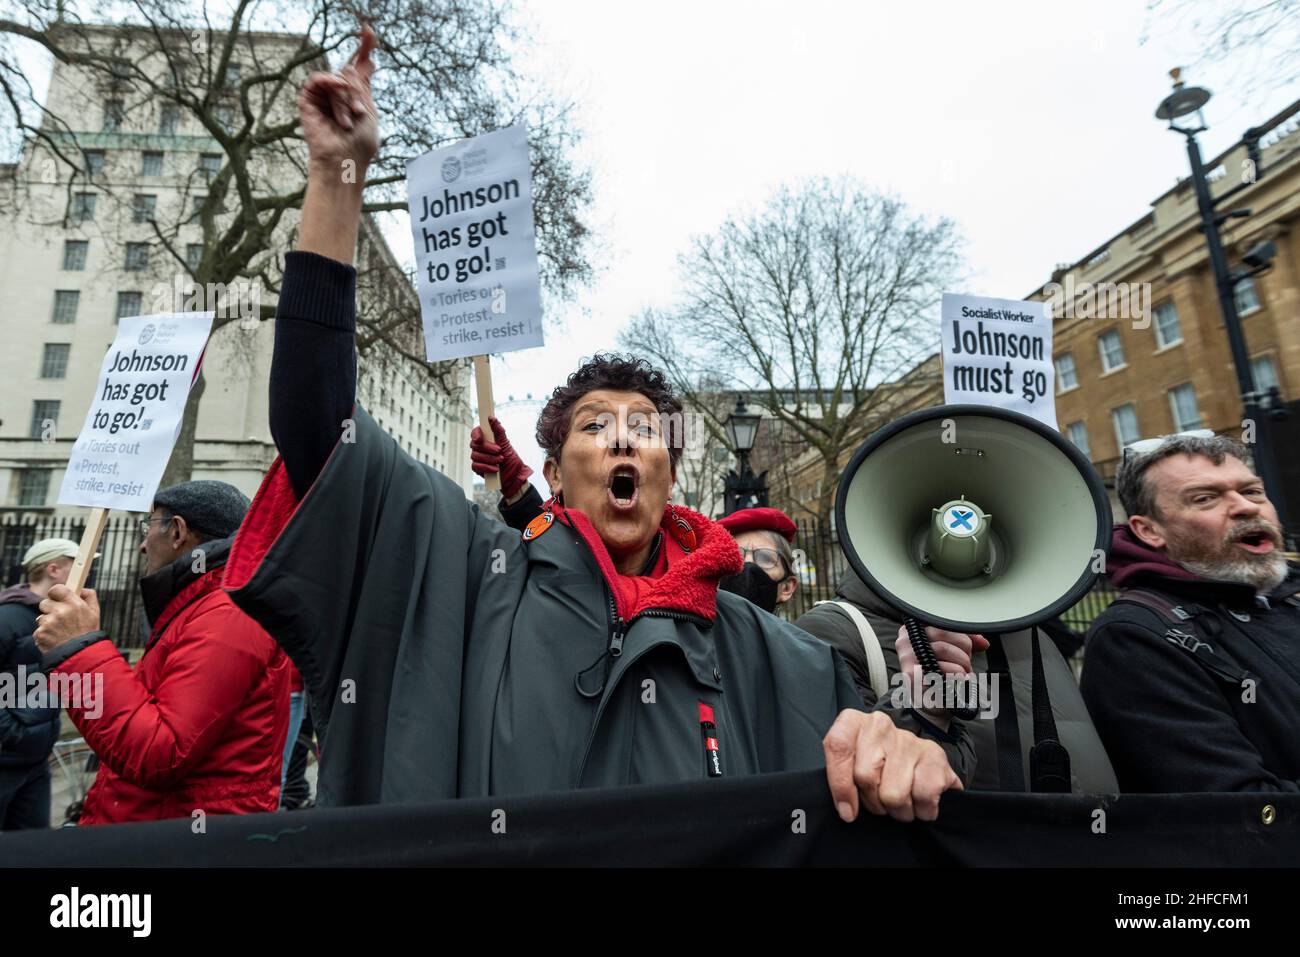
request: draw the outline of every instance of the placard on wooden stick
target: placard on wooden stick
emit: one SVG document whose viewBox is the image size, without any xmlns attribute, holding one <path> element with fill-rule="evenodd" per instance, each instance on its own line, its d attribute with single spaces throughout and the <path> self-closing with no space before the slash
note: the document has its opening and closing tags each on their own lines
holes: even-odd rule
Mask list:
<svg viewBox="0 0 1300 957">
<path fill-rule="evenodd" d="M 426 352 L 429 362 L 473 357 L 480 425 L 487 441 L 497 441 L 489 422 L 494 412 L 489 356 L 543 345 L 528 133 L 525 126 L 517 125 L 468 139 L 417 157 L 407 162 L 407 187 Z M 487 489 L 500 491 L 499 475 L 484 476 Z"/>
<path fill-rule="evenodd" d="M 68 583 L 77 593 L 83 588 L 110 509 L 148 513 L 178 435 L 190 390 L 198 375 L 214 316 L 212 312 L 128 317 L 121 319 L 116 337 L 103 360 L 83 427 L 72 449 L 57 503 L 87 507 L 91 510 Z"/>
<path fill-rule="evenodd" d="M 109 509 L 101 507 L 93 507 L 90 511 L 77 553 L 66 584 L 76 596 L 85 587 L 92 561 L 106 525 Z"/>
<path fill-rule="evenodd" d="M 480 426 L 487 441 L 495 443 L 496 438 L 490 424 L 490 419 L 494 414 L 494 403 L 489 356 L 476 354 L 473 358 Z M 488 474 L 484 478 L 486 488 L 493 491 L 500 491 L 500 474 Z"/>
</svg>

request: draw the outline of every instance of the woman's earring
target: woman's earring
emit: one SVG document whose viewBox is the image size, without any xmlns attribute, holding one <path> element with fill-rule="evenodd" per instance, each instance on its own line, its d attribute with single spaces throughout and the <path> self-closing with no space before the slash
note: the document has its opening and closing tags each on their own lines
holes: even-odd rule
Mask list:
<svg viewBox="0 0 1300 957">
<path fill-rule="evenodd" d="M 690 552 L 696 548 L 697 542 L 694 530 L 688 521 L 677 513 L 675 504 L 669 503 L 669 529 L 674 538 L 682 547 L 685 551 Z"/>
</svg>

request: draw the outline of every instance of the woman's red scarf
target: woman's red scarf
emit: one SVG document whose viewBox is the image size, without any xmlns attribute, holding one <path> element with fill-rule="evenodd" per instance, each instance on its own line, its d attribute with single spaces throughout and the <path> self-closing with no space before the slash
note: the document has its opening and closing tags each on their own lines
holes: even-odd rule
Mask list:
<svg viewBox="0 0 1300 957">
<path fill-rule="evenodd" d="M 680 506 L 667 505 L 659 526 L 662 533 L 655 564 L 648 575 L 625 575 L 618 572 L 608 551 L 591 521 L 582 511 L 554 503 L 547 503 L 556 521 L 574 529 L 589 546 L 598 566 L 614 597 L 619 615 L 625 621 L 648 609 L 674 610 L 690 613 L 712 620 L 716 614 L 716 593 L 719 579 L 742 571 L 743 563 L 738 547 L 726 529 L 700 514 Z"/>
</svg>

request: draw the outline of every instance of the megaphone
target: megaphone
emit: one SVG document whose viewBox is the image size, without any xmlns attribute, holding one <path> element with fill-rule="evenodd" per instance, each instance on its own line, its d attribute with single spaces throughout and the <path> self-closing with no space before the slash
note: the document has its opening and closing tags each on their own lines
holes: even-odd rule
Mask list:
<svg viewBox="0 0 1300 957">
<path fill-rule="evenodd" d="M 1059 433 L 1031 417 L 1009 410 L 978 405 L 943 405 L 911 413 L 874 432 L 854 454 L 839 482 L 835 511 L 841 546 L 852 569 L 877 595 L 913 619 L 961 633 L 1006 633 L 1029 627 L 1071 607 L 1093 587 L 1111 534 L 1111 508 L 1103 482 L 1082 453 Z M 907 623 L 914 644 L 920 625 Z M 918 646 L 918 661 L 931 671 Z"/>
</svg>

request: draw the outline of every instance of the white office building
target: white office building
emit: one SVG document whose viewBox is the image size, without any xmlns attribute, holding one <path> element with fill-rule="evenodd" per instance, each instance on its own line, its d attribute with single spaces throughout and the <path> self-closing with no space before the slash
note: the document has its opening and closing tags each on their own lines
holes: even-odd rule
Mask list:
<svg viewBox="0 0 1300 957">
<path fill-rule="evenodd" d="M 159 311 L 160 292 L 190 278 L 226 210 L 204 210 L 209 188 L 226 161 L 221 146 L 192 116 L 171 103 L 151 101 L 79 67 L 56 61 L 49 83 L 47 110 L 72 128 L 42 127 L 51 140 L 30 139 L 0 182 L 0 288 L 4 293 L 0 324 L 0 512 L 53 512 L 68 456 L 89 407 L 99 367 L 123 316 Z M 268 383 L 274 331 L 273 320 L 228 321 L 213 334 L 204 362 L 205 385 L 196 426 L 192 477 L 227 480 L 251 496 L 276 455 L 268 424 Z M 470 493 L 468 367 L 458 368 L 439 381 L 417 357 L 423 353 L 418 330 L 412 325 L 398 350 L 382 339 L 367 343 L 359 356 L 358 400 L 411 455 L 443 471 Z M 417 295 L 374 221 L 366 218 L 358 251 L 358 300 L 363 316 L 373 297 L 416 309 Z M 279 34 L 242 35 L 225 77 L 234 91 L 241 75 L 298 49 L 298 38 Z M 283 253 L 291 247 L 297 212 L 289 210 L 253 263 L 267 278 L 248 284 L 273 304 Z M 259 196 L 291 193 L 302 184 L 301 156 L 256 159 Z M 297 84 L 286 84 L 276 102 L 265 105 L 269 122 L 291 120 Z M 76 176 L 52 155 L 55 146 L 83 156 L 91 176 Z M 131 49 L 129 28 L 105 27 L 90 32 L 117 49 Z"/>
</svg>

